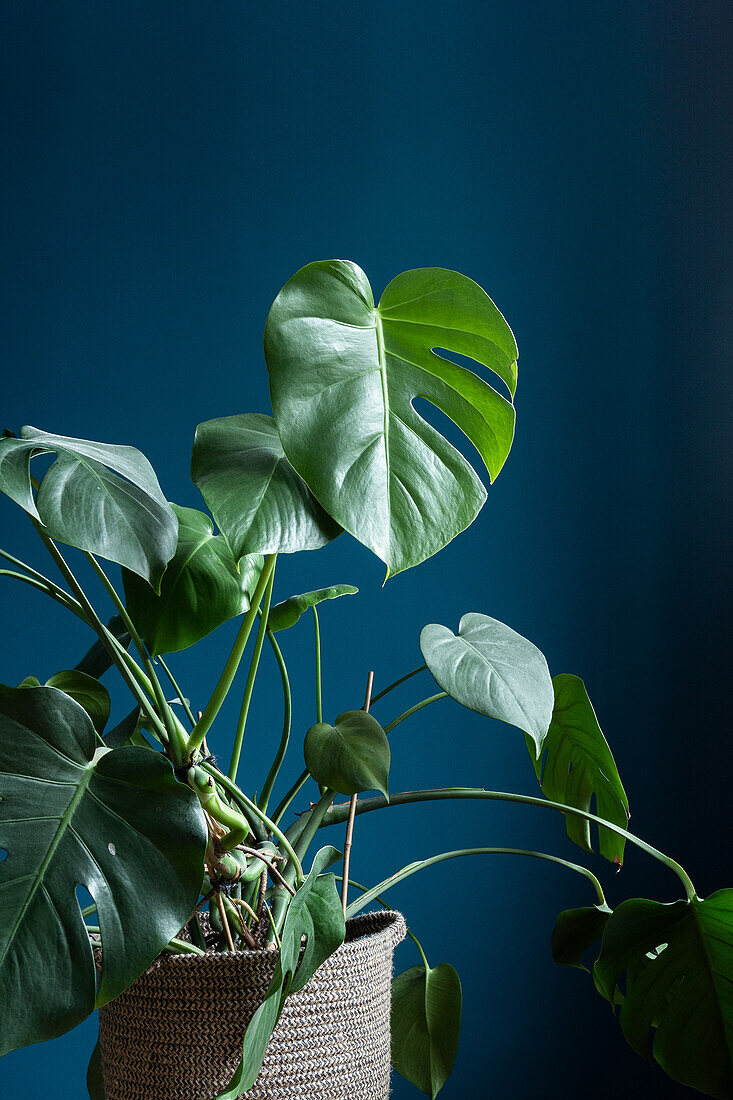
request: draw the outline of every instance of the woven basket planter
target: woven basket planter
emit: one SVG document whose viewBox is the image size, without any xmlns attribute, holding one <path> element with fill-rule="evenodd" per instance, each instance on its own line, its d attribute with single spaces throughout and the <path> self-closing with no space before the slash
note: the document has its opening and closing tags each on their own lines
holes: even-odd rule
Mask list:
<svg viewBox="0 0 733 1100">
<path fill-rule="evenodd" d="M 272 949 L 231 954 L 163 955 L 124 993 L 100 1012 L 100 1040 L 106 1100 L 209 1100 L 228 1084 L 241 1056 L 243 1034 L 249 1020 L 265 995 L 274 967 L 277 952 Z M 288 999 L 270 1042 L 258 1080 L 243 1096 L 255 1100 L 383 1100 L 389 1096 L 390 1066 L 390 988 L 394 947 L 405 937 L 405 921 L 398 912 L 367 913 L 348 922 L 346 942 L 323 964 L 303 989 Z"/>
</svg>

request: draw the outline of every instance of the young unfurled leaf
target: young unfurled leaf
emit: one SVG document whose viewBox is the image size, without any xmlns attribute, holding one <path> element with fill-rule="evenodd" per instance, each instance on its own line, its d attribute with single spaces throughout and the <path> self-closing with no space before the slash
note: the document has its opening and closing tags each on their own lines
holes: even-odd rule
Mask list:
<svg viewBox="0 0 733 1100">
<path fill-rule="evenodd" d="M 236 561 L 225 538 L 214 534 L 211 519 L 199 510 L 171 505 L 178 520 L 178 539 L 175 553 L 162 578 L 159 596 L 131 572 L 122 570 L 127 609 L 152 655 L 178 651 L 189 647 L 230 619 L 246 611 L 264 563 L 261 555 L 250 555 Z"/>
<path fill-rule="evenodd" d="M 334 724 L 316 723 L 307 731 L 304 748 L 306 766 L 316 781 L 345 795 L 350 795 L 369 790 L 380 790 L 386 797 L 391 756 L 388 738 L 379 722 L 370 714 L 362 710 L 347 711 L 338 716 Z"/>
<path fill-rule="evenodd" d="M 599 941 L 611 914 L 611 910 L 606 907 L 594 906 L 561 911 L 552 934 L 551 944 L 553 960 L 559 965 L 574 967 L 588 971 L 582 963 L 582 958 L 591 945 Z"/>
<path fill-rule="evenodd" d="M 420 646 L 428 668 L 440 687 L 454 699 L 467 708 L 518 727 L 532 737 L 538 756 L 550 723 L 553 703 L 552 682 L 545 658 L 535 645 L 501 622 L 483 614 L 469 613 L 461 618 L 457 636 L 447 627 L 436 624 L 427 625 L 421 633 Z"/>
<path fill-rule="evenodd" d="M 344 595 L 357 594 L 359 589 L 351 585 L 343 584 L 315 590 L 307 593 L 292 596 L 272 607 L 268 619 L 268 626 L 274 633 L 292 627 L 310 607 L 313 607 L 324 601 L 334 599 Z"/>
<path fill-rule="evenodd" d="M 593 973 L 598 990 L 612 1005 L 617 1002 L 619 982 L 625 974 L 624 995 L 620 1010 L 620 1024 L 631 1047 L 647 1059 L 651 1038 L 653 1058 L 673 1080 L 723 1100 L 733 1098 L 733 998 L 730 979 L 733 972 L 733 889 L 724 889 L 706 898 L 665 904 L 640 898 L 622 902 L 608 920 Z"/>
<path fill-rule="evenodd" d="M 0 438 L 0 489 L 44 525 L 45 532 L 52 538 L 122 565 L 144 578 L 157 590 L 162 574 L 175 549 L 177 521 L 161 490 L 153 469 L 144 455 L 133 447 L 111 445 L 54 435 L 26 426 L 21 429 L 21 438 Z M 30 462 L 35 455 L 54 453 L 58 456 L 42 478 L 35 503 L 31 489 Z"/>
<path fill-rule="evenodd" d="M 272 418 L 263 414 L 243 414 L 210 420 L 199 425 L 194 439 L 191 474 L 218 526 L 228 541 L 236 559 L 248 554 L 290 553 L 301 550 L 317 549 L 341 533 L 341 529 L 316 501 L 305 483 L 286 458 L 275 423 Z"/>
<path fill-rule="evenodd" d="M 498 475 L 512 444 L 515 418 L 513 404 L 479 375 L 438 353 L 437 348 L 465 356 L 494 373 L 492 377 L 514 397 L 518 351 L 511 330 L 493 302 L 474 281 L 456 272 L 435 267 L 406 271 L 391 281 L 376 308 L 368 278 L 356 264 L 340 260 L 313 262 L 296 273 L 280 291 L 268 315 L 264 339 L 273 410 L 286 456 L 329 514 L 387 564 L 389 576 L 415 565 L 437 552 L 474 520 L 486 498 L 485 488 L 470 464 L 416 409 L 413 402 L 420 397 L 451 419 L 478 450 L 492 480 Z"/>
<path fill-rule="evenodd" d="M 453 1068 L 459 1043 L 462 998 L 460 979 L 453 967 L 443 962 L 436 967 L 427 969 L 422 965 L 413 967 L 394 978 L 392 984 L 391 1035 L 391 1060 L 395 1070 L 433 1100 L 437 1097 Z"/>
<path fill-rule="evenodd" d="M 528 743 L 543 794 L 550 799 L 588 812 L 594 795 L 596 814 L 625 829 L 629 820 L 628 801 L 613 756 L 602 732 L 583 682 L 578 676 L 561 674 L 553 678 L 555 700 L 551 724 L 539 759 L 534 760 L 533 746 Z M 599 825 L 599 845 L 601 854 L 611 861 L 619 863 L 623 862 L 625 838 Z M 590 822 L 566 813 L 566 830 L 569 838 L 587 851 L 592 851 Z"/>
</svg>

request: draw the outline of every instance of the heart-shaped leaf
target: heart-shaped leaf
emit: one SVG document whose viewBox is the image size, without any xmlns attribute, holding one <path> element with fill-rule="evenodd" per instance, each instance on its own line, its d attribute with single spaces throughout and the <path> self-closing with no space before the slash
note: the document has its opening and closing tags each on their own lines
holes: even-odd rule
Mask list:
<svg viewBox="0 0 733 1100">
<path fill-rule="evenodd" d="M 211 420 L 199 425 L 194 438 L 191 474 L 218 526 L 228 540 L 235 558 L 248 554 L 288 553 L 319 548 L 341 533 L 341 529 L 322 508 L 286 458 L 274 420 L 264 414 L 244 414 Z"/>
<path fill-rule="evenodd" d="M 286 997 L 304 986 L 320 965 L 344 942 L 345 924 L 341 902 L 333 874 L 320 874 L 338 854 L 331 846 L 326 846 L 315 855 L 310 872 L 290 902 L 281 934 L 281 948 L 273 976 L 264 1001 L 258 1008 L 247 1026 L 244 1038 L 242 1062 L 226 1088 L 216 1096 L 216 1100 L 234 1100 L 254 1084 L 260 1071 L 270 1037 L 280 1015 Z M 303 936 L 307 940 L 302 948 Z"/>
<path fill-rule="evenodd" d="M 575 967 L 587 971 L 581 960 L 590 946 L 600 940 L 612 912 L 608 907 L 594 906 L 561 911 L 559 915 L 552 936 L 551 943 L 553 960 L 559 965 Z"/>
<path fill-rule="evenodd" d="M 461 618 L 457 635 L 443 625 L 431 624 L 422 629 L 420 647 L 428 668 L 440 687 L 454 699 L 467 708 L 518 727 L 530 736 L 535 743 L 538 756 L 550 723 L 554 699 L 552 682 L 545 658 L 536 646 L 504 624 L 483 614 L 469 613 Z"/>
<path fill-rule="evenodd" d="M 292 627 L 309 608 L 315 606 L 324 601 L 334 599 L 347 594 L 357 594 L 359 589 L 351 585 L 342 584 L 292 596 L 276 605 L 271 609 L 268 619 L 268 626 L 273 633 Z"/>
<path fill-rule="evenodd" d="M 433 1100 L 441 1090 L 453 1068 L 459 1043 L 462 999 L 460 980 L 456 970 L 444 962 L 433 969 L 420 965 L 413 967 L 394 978 L 392 984 L 391 1037 L 391 1061 L 396 1071 Z"/>
<path fill-rule="evenodd" d="M 176 518 L 162 493 L 153 469 L 142 453 L 132 447 L 111 445 L 53 435 L 28 426 L 21 428 L 22 439 L 0 438 L 0 489 L 41 522 L 50 537 L 120 564 L 141 576 L 157 589 L 162 574 L 175 549 L 177 524 Z M 56 453 L 58 457 L 42 478 L 35 503 L 31 489 L 30 463 L 34 455 Z"/>
<path fill-rule="evenodd" d="M 76 669 L 60 671 L 46 681 L 46 686 L 54 687 L 62 691 L 81 705 L 90 717 L 97 732 L 101 734 L 109 717 L 111 707 L 109 694 L 104 686 L 95 678 Z"/>
<path fill-rule="evenodd" d="M 725 889 L 706 898 L 666 904 L 639 898 L 622 902 L 606 925 L 594 975 L 598 990 L 613 1004 L 618 1000 L 617 985 L 625 973 L 625 989 L 619 1019 L 628 1042 L 643 1057 L 647 1058 L 651 1039 L 654 1059 L 672 1079 L 709 1095 L 730 1100 L 733 1092 L 733 889 Z"/>
<path fill-rule="evenodd" d="M 602 732 L 584 684 L 578 676 L 561 674 L 553 678 L 555 703 L 551 722 L 540 759 L 534 760 L 533 744 L 528 745 L 543 793 L 549 799 L 589 812 L 592 797 L 595 796 L 597 815 L 625 829 L 629 820 L 628 801 L 613 756 Z M 622 863 L 625 843 L 623 837 L 599 825 L 599 845 L 601 854 L 611 861 Z M 566 814 L 566 830 L 569 838 L 587 851 L 592 851 L 590 822 L 570 814 Z"/>
<path fill-rule="evenodd" d="M 0 1054 L 62 1034 L 104 1004 L 128 987 L 186 922 L 200 894 L 207 835 L 203 813 L 193 792 L 175 779 L 169 762 L 148 748 L 120 748 L 111 751 L 100 745 L 86 711 L 63 692 L 51 687 L 20 689 L 0 687 L 0 846 L 8 852 L 0 868 Z M 75 892 L 81 883 L 96 902 L 104 955 L 103 970 L 95 999 L 95 963 Z"/>
<path fill-rule="evenodd" d="M 226 621 L 249 609 L 251 595 L 265 562 L 260 555 L 246 555 L 237 564 L 225 537 L 213 534 L 213 526 L 208 516 L 198 510 L 171 505 L 178 520 L 178 540 L 175 553 L 165 572 L 158 596 L 132 572 L 122 570 L 127 609 L 152 655 L 182 650 L 194 644 Z"/>
<path fill-rule="evenodd" d="M 353 263 L 332 259 L 309 264 L 294 275 L 277 296 L 266 322 L 264 342 L 273 408 L 285 454 L 329 514 L 388 565 L 388 577 L 417 564 L 438 551 L 472 522 L 486 499 L 485 489 L 473 469 L 457 450 L 417 412 L 412 402 L 421 397 L 451 419 L 477 448 L 493 481 L 511 448 L 515 420 L 513 404 L 472 371 L 434 352 L 437 347 L 466 356 L 493 371 L 514 396 L 517 350 L 510 328 L 491 300 L 475 282 L 455 272 L 437 268 L 418 269 L 398 275 L 385 290 L 377 308 L 365 273 Z"/>
<path fill-rule="evenodd" d="M 388 738 L 379 722 L 370 714 L 362 710 L 347 711 L 336 718 L 335 724 L 316 723 L 307 731 L 304 747 L 305 762 L 308 770 L 316 781 L 346 796 L 369 790 L 380 790 L 386 797 L 391 756 Z"/>
</svg>

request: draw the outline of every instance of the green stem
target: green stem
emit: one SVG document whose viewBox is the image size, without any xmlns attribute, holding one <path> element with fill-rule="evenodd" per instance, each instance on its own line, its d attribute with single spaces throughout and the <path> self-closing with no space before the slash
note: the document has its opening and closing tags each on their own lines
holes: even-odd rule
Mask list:
<svg viewBox="0 0 733 1100">
<path fill-rule="evenodd" d="M 394 689 L 414 676 L 427 669 L 427 666 L 424 664 L 416 669 L 398 679 L 382 690 L 372 698 L 372 704 L 377 702 L 383 697 Z"/>
<path fill-rule="evenodd" d="M 145 671 L 152 687 L 157 707 L 165 727 L 172 756 L 175 764 L 180 766 L 185 760 L 186 739 L 185 734 L 167 702 L 161 685 L 142 639 L 123 602 L 106 573 L 93 554 L 89 552 L 83 552 L 105 588 L 124 623 L 140 656 Z"/>
<path fill-rule="evenodd" d="M 221 708 L 233 682 L 244 652 L 257 612 L 274 565 L 275 555 L 268 555 L 253 594 L 250 607 L 244 618 L 239 630 L 233 647 L 220 678 L 202 715 L 191 733 L 187 746 L 188 755 L 192 756 L 201 747 L 202 743 Z"/>
<path fill-rule="evenodd" d="M 387 725 L 384 728 L 385 733 L 388 733 L 394 728 L 403 721 L 426 706 L 434 702 L 447 697 L 447 692 L 440 692 L 419 702 L 400 715 Z"/>
<path fill-rule="evenodd" d="M 330 788 L 326 788 L 315 807 L 310 811 L 305 825 L 300 834 L 295 846 L 299 859 L 303 859 L 334 798 L 336 792 Z"/>
<path fill-rule="evenodd" d="M 621 827 L 592 813 L 564 804 L 531 796 L 473 788 L 447 788 L 393 793 L 388 800 L 382 796 L 358 801 L 357 814 L 393 806 L 428 801 L 476 799 L 510 802 L 541 807 L 576 816 L 601 826 L 622 837 L 672 870 L 683 884 L 687 898 L 692 901 L 696 896 L 694 887 L 684 868 L 673 859 Z M 321 823 L 325 826 L 344 822 L 348 815 L 348 802 L 333 807 Z"/>
<path fill-rule="evenodd" d="M 289 744 L 292 719 L 292 697 L 290 683 L 286 665 L 279 646 L 272 631 L 268 627 L 267 636 L 273 651 L 280 672 L 283 690 L 284 708 L 283 728 L 279 747 L 265 782 L 258 804 L 263 811 L 267 812 L 269 801 Z M 280 818 L 276 812 L 273 819 L 278 823 Z"/>
<path fill-rule="evenodd" d="M 273 562 L 265 590 L 263 606 L 260 616 L 260 621 L 241 706 L 229 770 L 229 777 L 236 782 L 247 719 L 257 672 L 264 642 L 272 596 L 274 582 L 276 555 L 273 555 Z"/>
<path fill-rule="evenodd" d="M 321 643 L 319 618 L 317 608 L 314 603 L 312 609 L 314 620 L 315 652 L 316 684 L 316 719 L 318 723 L 322 723 L 323 719 L 322 696 L 322 668 Z"/>
<path fill-rule="evenodd" d="M 168 665 L 160 654 L 155 659 L 159 662 L 172 686 L 193 728 L 196 724 L 196 720 L 187 700 Z"/>
<path fill-rule="evenodd" d="M 20 559 L 17 558 L 8 552 L 0 548 L 0 556 L 24 571 L 37 582 L 39 586 L 49 589 L 49 594 L 59 595 L 69 599 L 73 598 L 66 592 L 44 575 L 36 570 Z"/>
<path fill-rule="evenodd" d="M 190 954 L 202 956 L 206 954 L 204 951 L 190 942 L 181 940 L 173 936 L 164 949 L 169 952 L 176 954 Z"/>
<path fill-rule="evenodd" d="M 426 954 L 420 942 L 409 927 L 406 927 L 406 932 L 409 937 L 416 945 L 420 954 L 426 970 L 430 970 L 429 964 L 427 960 Z M 349 884 L 363 893 L 368 892 L 369 888 L 349 877 Z M 391 905 L 380 896 L 376 896 L 372 899 L 379 904 L 386 910 L 391 910 Z M 337 874 L 334 876 L 337 881 L 343 881 L 343 876 Z"/>
<path fill-rule="evenodd" d="M 411 863 L 368 891 L 359 899 L 347 907 L 347 917 L 352 917 L 373 900 L 383 891 L 401 882 L 421 870 L 453 858 L 476 855 L 514 855 L 530 857 L 554 863 L 576 872 L 587 878 L 594 887 L 599 905 L 605 906 L 606 902 L 601 885 L 595 875 L 585 867 L 546 853 L 523 849 L 499 847 L 478 847 L 451 851 Z"/>
<path fill-rule="evenodd" d="M 298 778 L 279 804 L 273 815 L 273 820 L 277 823 L 279 823 L 292 802 L 310 777 L 310 772 L 306 768 Z"/>
</svg>

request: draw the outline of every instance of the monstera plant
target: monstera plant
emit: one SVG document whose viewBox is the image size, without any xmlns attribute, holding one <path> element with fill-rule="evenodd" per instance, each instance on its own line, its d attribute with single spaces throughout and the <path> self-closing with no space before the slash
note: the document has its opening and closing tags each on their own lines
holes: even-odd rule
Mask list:
<svg viewBox="0 0 733 1100">
<path fill-rule="evenodd" d="M 248 951 L 265 921 L 264 939 L 280 950 L 270 987 L 244 1034 L 241 1065 L 221 1097 L 230 1099 L 252 1086 L 283 1004 L 343 942 L 346 920 L 425 867 L 447 860 L 499 853 L 545 859 L 586 877 L 595 903 L 561 913 L 551 942 L 555 961 L 568 966 L 590 965 L 597 991 L 613 1005 L 630 1045 L 677 1081 L 717 1097 L 733 1097 L 733 890 L 700 898 L 682 866 L 628 831 L 627 796 L 582 680 L 566 672 L 551 677 L 545 657 L 530 641 L 485 613 L 465 613 L 456 627 L 429 623 L 420 636 L 423 664 L 376 691 L 365 668 L 366 697 L 340 716 L 322 714 L 319 606 L 358 591 L 345 583 L 275 600 L 277 555 L 316 550 L 346 532 L 385 562 L 387 579 L 430 558 L 473 522 L 487 497 L 479 472 L 431 423 L 431 408 L 448 417 L 474 447 L 491 482 L 499 474 L 513 443 L 518 352 L 510 327 L 483 289 L 464 275 L 432 267 L 397 275 L 375 306 L 368 278 L 353 262 L 323 261 L 305 266 L 280 290 L 268 317 L 263 338 L 274 414 L 238 413 L 199 425 L 193 445 L 192 478 L 209 512 L 168 502 L 147 459 L 133 447 L 96 443 L 23 427 L 0 440 L 0 488 L 25 514 L 56 571 L 53 578 L 2 548 L 2 575 L 45 594 L 91 628 L 93 648 L 72 668 L 69 660 L 43 685 L 33 675 L 0 693 L 0 1052 L 60 1035 L 125 991 L 161 952 Z M 408 803 L 474 799 L 515 802 L 563 813 L 570 841 L 619 865 L 629 844 L 671 868 L 680 883 L 679 899 L 630 899 L 611 912 L 597 876 L 583 866 L 549 853 L 483 846 L 440 852 L 406 865 L 372 888 L 349 880 L 355 817 Z M 399 723 L 443 697 L 522 732 L 541 794 L 508 793 L 475 787 L 390 791 L 390 733 Z M 439 1094 L 456 1058 L 461 1012 L 461 981 L 447 961 L 432 966 L 411 931 L 421 959 L 392 982 L 392 1061 L 395 1069 L 431 1098 Z M 277 705 L 270 772 L 255 776 L 245 762 L 244 735 L 258 667 L 267 644 L 279 669 L 283 692 L 282 729 Z M 291 745 L 291 685 L 280 640 L 305 614 L 313 620 L 317 658 L 314 721 L 299 746 Z M 166 661 L 236 617 L 242 618 L 233 646 L 209 699 L 193 704 Z M 423 673 L 435 680 L 438 689 L 388 721 L 376 705 L 396 687 Z M 221 768 L 214 757 L 223 701 L 236 686 L 242 699 L 229 765 Z M 114 668 L 131 696 L 128 711 L 110 728 L 110 697 L 101 678 Z M 87 576 L 96 573 L 111 606 L 97 608 L 64 545 L 79 552 Z M 289 790 L 279 789 L 280 767 L 291 752 L 302 753 L 302 774 Z M 318 835 L 345 824 L 343 853 L 326 843 L 308 857 Z M 88 1085 L 93 1096 L 103 1095 L 93 1056 Z M 101 560 L 122 568 L 116 584 Z"/>
</svg>

